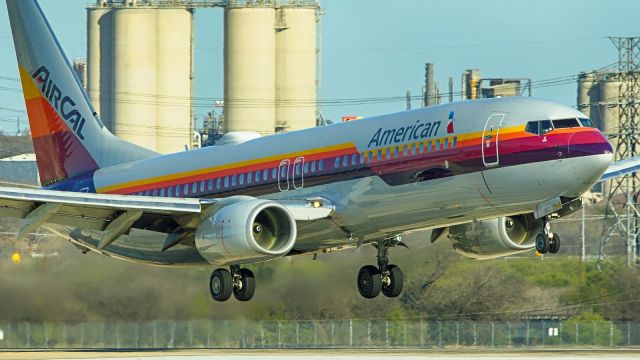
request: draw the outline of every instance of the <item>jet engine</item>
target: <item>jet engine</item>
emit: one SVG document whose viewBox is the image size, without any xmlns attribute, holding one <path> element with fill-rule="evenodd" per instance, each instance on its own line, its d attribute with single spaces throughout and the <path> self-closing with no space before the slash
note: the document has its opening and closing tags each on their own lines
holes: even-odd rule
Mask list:
<svg viewBox="0 0 640 360">
<path fill-rule="evenodd" d="M 243 199 L 222 207 L 215 212 L 209 217 L 201 221 L 196 230 L 195 241 L 197 249 L 202 256 L 210 263 L 219 265 L 258 262 L 276 258 L 286 255 L 292 248 L 295 242 L 297 233 L 295 220 L 288 209 L 275 201 L 256 199 Z"/>
<path fill-rule="evenodd" d="M 526 214 L 472 222 L 449 227 L 449 237 L 455 250 L 465 257 L 476 259 L 489 259 L 518 253 L 534 248 L 536 236 L 543 231 L 543 222 L 534 218 L 533 214 Z"/>
</svg>

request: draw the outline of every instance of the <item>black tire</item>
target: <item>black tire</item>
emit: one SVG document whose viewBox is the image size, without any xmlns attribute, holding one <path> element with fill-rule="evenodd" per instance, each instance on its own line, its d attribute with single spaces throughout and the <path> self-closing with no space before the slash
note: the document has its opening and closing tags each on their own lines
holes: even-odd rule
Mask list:
<svg viewBox="0 0 640 360">
<path fill-rule="evenodd" d="M 217 301 L 225 301 L 229 299 L 233 290 L 232 276 L 228 270 L 224 269 L 217 269 L 212 272 L 209 285 L 210 289 L 210 293 L 212 298 Z"/>
<path fill-rule="evenodd" d="M 392 298 L 397 297 L 401 294 L 403 287 L 403 274 L 401 270 L 398 266 L 394 265 L 388 265 L 389 277 L 389 282 L 388 286 L 382 286 L 381 292 L 386 296 Z"/>
<path fill-rule="evenodd" d="M 545 234 L 538 234 L 536 238 L 535 246 L 538 253 L 543 254 L 547 253 L 549 249 L 549 243 L 548 236 Z"/>
<path fill-rule="evenodd" d="M 549 252 L 554 254 L 558 253 L 558 252 L 560 248 L 560 244 L 561 244 L 559 235 L 557 233 L 553 233 L 553 238 L 551 242 L 550 240 L 549 251 Z"/>
<path fill-rule="evenodd" d="M 368 299 L 374 298 L 379 295 L 382 287 L 382 280 L 380 271 L 376 266 L 368 265 L 361 268 L 358 274 L 357 282 L 358 290 L 361 296 Z"/>
<path fill-rule="evenodd" d="M 240 280 L 241 284 L 241 288 L 235 288 L 234 286 L 233 293 L 235 298 L 240 301 L 248 301 L 252 299 L 254 295 L 255 291 L 255 281 L 254 274 L 248 269 L 239 269 Z"/>
</svg>

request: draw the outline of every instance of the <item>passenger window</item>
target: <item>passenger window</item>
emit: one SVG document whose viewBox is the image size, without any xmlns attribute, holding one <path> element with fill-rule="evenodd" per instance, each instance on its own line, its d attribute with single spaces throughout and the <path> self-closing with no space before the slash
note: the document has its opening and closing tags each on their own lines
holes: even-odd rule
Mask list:
<svg viewBox="0 0 640 360">
<path fill-rule="evenodd" d="M 309 163 L 306 163 L 305 161 L 304 166 L 304 172 L 306 175 L 309 171 Z"/>
<path fill-rule="evenodd" d="M 314 160 L 311 165 L 311 171 L 312 173 L 316 171 L 316 161 Z"/>
<path fill-rule="evenodd" d="M 200 192 L 204 192 L 205 188 L 205 181 L 203 181 L 205 180 L 201 181 L 200 186 Z"/>
<path fill-rule="evenodd" d="M 244 173 L 243 173 L 239 175 L 239 183 L 240 185 L 244 185 Z"/>
<path fill-rule="evenodd" d="M 195 194 L 197 191 L 198 183 L 196 182 L 195 181 L 192 185 L 192 194 Z"/>
<path fill-rule="evenodd" d="M 433 141 L 428 141 L 427 146 L 427 152 L 431 152 L 432 151 Z"/>
<path fill-rule="evenodd" d="M 348 157 L 346 154 L 344 157 L 343 155 L 343 159 L 342 163 L 343 167 L 347 167 L 348 165 Z"/>
<path fill-rule="evenodd" d="M 221 188 L 221 178 L 218 178 L 216 181 L 216 188 L 219 189 Z"/>
<path fill-rule="evenodd" d="M 390 148 L 387 148 L 386 151 L 386 158 L 387 160 L 390 159 L 391 155 L 391 151 Z"/>
<path fill-rule="evenodd" d="M 185 184 L 183 188 L 183 193 L 184 195 L 188 195 L 189 193 L 189 184 Z"/>
<path fill-rule="evenodd" d="M 173 188 L 171 187 L 170 186 L 167 190 L 167 195 L 168 197 L 172 197 L 172 192 Z"/>
<path fill-rule="evenodd" d="M 443 141 L 443 149 L 446 150 L 448 146 L 449 138 L 445 138 Z"/>
<path fill-rule="evenodd" d="M 210 179 L 208 182 L 208 189 L 210 192 L 213 188 L 213 179 Z"/>
<path fill-rule="evenodd" d="M 318 166 L 319 166 L 318 170 L 319 168 L 319 171 L 323 171 L 324 164 L 324 160 L 320 160 Z"/>
<path fill-rule="evenodd" d="M 369 151 L 367 154 L 367 162 L 369 162 L 369 164 L 372 160 L 373 155 L 373 151 Z"/>
<path fill-rule="evenodd" d="M 255 172 L 255 178 L 256 182 L 259 182 L 260 180 L 260 174 L 261 174 L 260 170 L 259 170 Z"/>
<path fill-rule="evenodd" d="M 158 195 L 158 190 L 156 189 L 154 190 L 153 191 L 152 196 L 155 197 Z"/>
<path fill-rule="evenodd" d="M 417 144 L 413 143 L 411 145 L 411 154 L 414 155 L 415 155 L 416 151 L 416 145 Z"/>
<path fill-rule="evenodd" d="M 540 134 L 545 134 L 554 129 L 550 120 L 543 120 L 541 121 L 540 122 Z"/>
<path fill-rule="evenodd" d="M 273 180 L 275 180 L 277 176 L 277 168 L 273 168 L 272 170 L 272 174 L 271 175 L 273 176 L 271 176 Z"/>
<path fill-rule="evenodd" d="M 355 166 L 357 162 L 358 158 L 357 159 L 357 154 L 353 154 L 352 156 L 351 163 L 352 166 Z"/>
<path fill-rule="evenodd" d="M 236 186 L 237 182 L 237 175 L 233 175 L 232 178 L 231 184 L 232 186 Z"/>
<path fill-rule="evenodd" d="M 537 135 L 539 135 L 539 122 L 537 121 L 531 121 L 526 124 L 525 131 L 526 132 Z"/>
<path fill-rule="evenodd" d="M 229 176 L 226 176 L 224 179 L 224 187 L 225 189 L 228 188 L 229 184 Z"/>
<path fill-rule="evenodd" d="M 252 183 L 253 177 L 253 172 L 249 172 L 247 175 L 247 183 L 250 184 Z"/>
<path fill-rule="evenodd" d="M 262 180 L 263 179 L 265 181 L 269 180 L 268 179 L 268 171 L 270 170 L 266 169 L 263 172 Z"/>
<path fill-rule="evenodd" d="M 435 151 L 439 151 L 440 149 L 440 139 L 438 139 L 437 141 L 436 139 L 435 146 Z"/>
<path fill-rule="evenodd" d="M 300 176 L 301 174 L 301 167 L 300 163 L 296 163 L 294 169 L 295 176 Z"/>
<path fill-rule="evenodd" d="M 457 137 L 454 137 L 453 140 L 452 144 L 452 148 L 456 148 L 457 146 Z"/>
<path fill-rule="evenodd" d="M 399 153 L 399 147 L 396 146 L 394 149 L 394 157 L 397 158 Z"/>
<path fill-rule="evenodd" d="M 376 160 L 382 160 L 382 151 L 380 148 L 377 153 L 377 157 Z"/>
<path fill-rule="evenodd" d="M 180 185 L 176 185 L 175 189 L 175 193 L 178 198 L 180 195 L 180 187 L 181 187 Z"/>
<path fill-rule="evenodd" d="M 403 152 L 403 156 L 405 156 L 405 158 L 408 154 L 408 145 L 405 145 L 404 148 Z"/>
<path fill-rule="evenodd" d="M 150 196 L 151 194 L 151 192 L 150 191 L 146 191 L 145 196 Z"/>
<path fill-rule="evenodd" d="M 336 169 L 339 168 L 340 164 L 340 158 L 338 157 L 335 158 L 335 162 L 334 166 Z"/>
<path fill-rule="evenodd" d="M 569 119 L 552 120 L 554 129 L 579 127 L 580 125 L 577 119 L 573 118 Z"/>
<path fill-rule="evenodd" d="M 424 143 L 422 142 L 420 142 L 419 147 L 419 152 L 421 155 L 424 151 Z"/>
<path fill-rule="evenodd" d="M 587 127 L 595 127 L 590 119 L 586 118 L 580 118 L 579 120 L 582 126 Z"/>
<path fill-rule="evenodd" d="M 162 188 L 160 191 L 160 196 L 163 197 L 165 196 L 165 188 Z"/>
</svg>

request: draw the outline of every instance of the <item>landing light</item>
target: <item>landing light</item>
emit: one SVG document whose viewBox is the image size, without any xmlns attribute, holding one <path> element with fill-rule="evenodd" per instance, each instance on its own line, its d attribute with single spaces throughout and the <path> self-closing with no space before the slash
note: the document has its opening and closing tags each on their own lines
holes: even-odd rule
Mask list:
<svg viewBox="0 0 640 360">
<path fill-rule="evenodd" d="M 320 208 L 322 206 L 322 202 L 319 200 L 313 200 L 315 201 L 311 201 L 311 207 L 316 208 Z"/>
</svg>

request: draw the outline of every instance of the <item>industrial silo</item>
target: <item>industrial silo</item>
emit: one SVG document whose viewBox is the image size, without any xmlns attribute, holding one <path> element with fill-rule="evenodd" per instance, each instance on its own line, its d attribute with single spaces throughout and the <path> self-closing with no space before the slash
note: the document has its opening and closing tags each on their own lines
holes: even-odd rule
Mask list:
<svg viewBox="0 0 640 360">
<path fill-rule="evenodd" d="M 156 27 L 157 45 L 155 54 L 156 60 L 156 130 L 156 150 L 163 153 L 170 153 L 184 150 L 185 145 L 191 146 L 192 126 L 191 122 L 192 70 L 192 11 L 185 8 L 176 8 L 174 9 L 156 9 Z"/>
<path fill-rule="evenodd" d="M 254 131 L 264 134 L 274 134 L 275 118 L 275 70 L 276 66 L 275 47 L 275 8 L 271 5 L 257 4 L 230 5 L 225 8 L 224 23 L 224 92 L 225 110 L 224 131 Z"/>
<path fill-rule="evenodd" d="M 619 133 L 619 97 L 620 81 L 616 74 L 608 74 L 602 78 L 599 82 L 600 101 L 598 103 L 598 109 L 601 125 L 601 130 L 607 135 L 613 135 Z M 613 140 L 610 140 L 615 150 L 617 145 L 617 141 Z"/>
<path fill-rule="evenodd" d="M 316 126 L 317 72 L 317 59 L 318 55 L 317 36 L 317 28 L 318 6 L 286 5 L 276 9 L 276 73 L 275 88 L 276 94 L 275 123 L 276 131 L 292 131 Z"/>
<path fill-rule="evenodd" d="M 580 111 L 588 117 L 592 116 L 591 115 L 591 105 L 592 101 L 590 97 L 590 92 L 594 85 L 595 81 L 594 77 L 594 73 L 581 72 L 578 76 L 578 87 L 577 102 L 578 110 Z"/>
<path fill-rule="evenodd" d="M 102 120 L 109 129 L 111 128 L 111 118 L 110 114 L 111 110 L 111 72 L 110 63 L 112 58 L 111 49 L 112 23 L 111 10 L 106 1 L 98 0 L 95 6 L 87 8 L 87 89 L 88 95 L 95 109 L 99 114 Z"/>
</svg>

